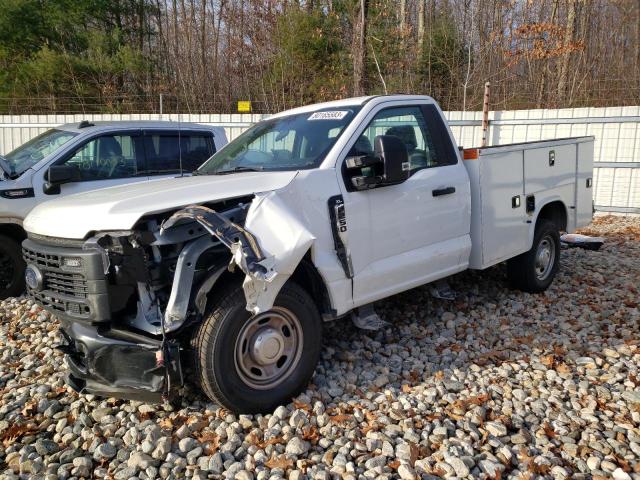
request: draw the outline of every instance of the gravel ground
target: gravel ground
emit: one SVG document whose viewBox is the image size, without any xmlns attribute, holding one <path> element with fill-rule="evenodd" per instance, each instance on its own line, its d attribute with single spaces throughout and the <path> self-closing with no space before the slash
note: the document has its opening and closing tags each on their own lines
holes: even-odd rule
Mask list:
<svg viewBox="0 0 640 480">
<path fill-rule="evenodd" d="M 587 231 L 608 238 L 600 253 L 576 249 L 563 250 L 561 273 L 545 295 L 529 295 L 506 289 L 503 267 L 457 275 L 450 283 L 459 295 L 456 301 L 433 300 L 425 286 L 378 303 L 377 311 L 390 325 L 379 332 L 363 332 L 346 322 L 327 325 L 324 352 L 312 384 L 302 396 L 266 416 L 235 416 L 188 391 L 180 407 L 160 406 L 74 394 L 63 385 L 61 355 L 52 348 L 57 343 L 56 320 L 25 299 L 13 299 L 0 304 L 0 478 L 234 478 L 345 479 L 368 478 L 589 478 L 640 479 L 640 340 L 639 329 L 640 249 L 640 218 L 599 217 Z"/>
</svg>

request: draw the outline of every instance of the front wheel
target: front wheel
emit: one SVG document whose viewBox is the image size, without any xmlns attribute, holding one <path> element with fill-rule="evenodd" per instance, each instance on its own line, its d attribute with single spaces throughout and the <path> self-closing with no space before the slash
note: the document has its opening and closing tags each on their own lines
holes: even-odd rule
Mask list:
<svg viewBox="0 0 640 480">
<path fill-rule="evenodd" d="M 245 309 L 246 301 L 241 286 L 234 286 L 221 294 L 208 311 L 206 318 L 194 334 L 195 366 L 198 381 L 209 398 L 234 412 L 243 413 L 267 412 L 298 394 L 307 384 L 312 376 L 319 358 L 322 339 L 322 322 L 318 311 L 312 299 L 301 287 L 289 282 L 281 290 L 272 309 L 254 316 Z"/>
<path fill-rule="evenodd" d="M 529 251 L 509 260 L 507 264 L 508 279 L 512 287 L 531 293 L 538 293 L 547 289 L 552 282 L 559 269 L 560 243 L 558 230 L 555 223 L 544 219 L 537 225 L 532 246 Z"/>
<path fill-rule="evenodd" d="M 15 296 L 21 295 L 25 291 L 24 272 L 26 266 L 22 256 L 20 244 L 13 239 L 0 234 L 0 300 Z"/>
</svg>

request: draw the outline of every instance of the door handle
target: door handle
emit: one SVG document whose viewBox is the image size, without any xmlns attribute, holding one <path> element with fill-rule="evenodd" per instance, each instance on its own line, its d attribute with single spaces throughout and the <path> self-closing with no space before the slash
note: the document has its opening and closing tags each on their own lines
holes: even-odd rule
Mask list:
<svg viewBox="0 0 640 480">
<path fill-rule="evenodd" d="M 434 197 L 446 195 L 450 194 L 455 193 L 455 187 L 447 187 L 445 188 L 432 190 L 432 194 Z"/>
</svg>

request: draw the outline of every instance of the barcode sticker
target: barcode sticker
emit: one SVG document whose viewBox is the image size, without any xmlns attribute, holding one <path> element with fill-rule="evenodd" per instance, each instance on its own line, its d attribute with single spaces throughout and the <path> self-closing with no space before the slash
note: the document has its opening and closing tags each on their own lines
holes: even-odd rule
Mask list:
<svg viewBox="0 0 640 480">
<path fill-rule="evenodd" d="M 344 118 L 348 113 L 348 111 L 324 111 L 320 112 L 316 112 L 311 115 L 307 120 L 340 120 Z"/>
</svg>

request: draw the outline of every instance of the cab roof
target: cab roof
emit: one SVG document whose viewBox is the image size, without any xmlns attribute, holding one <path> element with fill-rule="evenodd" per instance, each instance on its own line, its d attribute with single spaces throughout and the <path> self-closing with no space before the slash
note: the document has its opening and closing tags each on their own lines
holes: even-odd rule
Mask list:
<svg viewBox="0 0 640 480">
<path fill-rule="evenodd" d="M 431 97 L 424 95 L 398 94 L 392 94 L 390 95 L 380 95 L 355 97 L 309 105 L 284 111 L 271 116 L 268 118 L 274 118 L 302 113 L 312 112 L 329 108 L 337 108 L 360 107 L 371 101 L 378 101 L 380 102 L 398 100 L 422 100 L 430 102 L 435 102 Z"/>
</svg>

